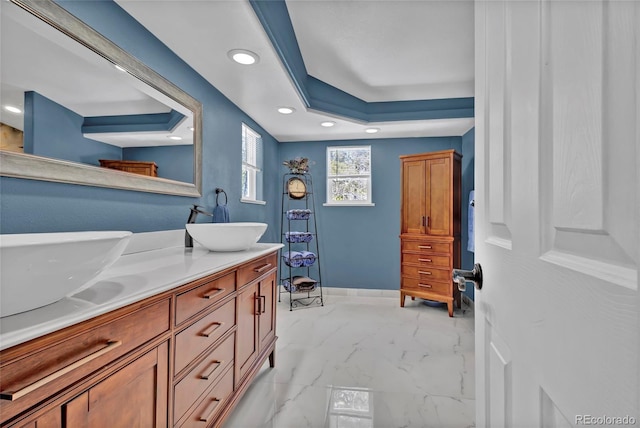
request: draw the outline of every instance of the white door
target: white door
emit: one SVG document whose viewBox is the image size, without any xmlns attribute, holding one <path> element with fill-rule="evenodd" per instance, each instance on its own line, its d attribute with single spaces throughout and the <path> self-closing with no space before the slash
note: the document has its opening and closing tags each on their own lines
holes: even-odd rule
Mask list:
<svg viewBox="0 0 640 428">
<path fill-rule="evenodd" d="M 639 427 L 639 301 L 638 297 L 640 166 L 640 1 L 561 1 L 476 1 L 476 138 L 475 143 L 476 259 L 484 269 L 484 287 L 475 294 L 476 327 L 477 427 L 563 427 L 600 424 L 608 426 L 633 422 Z"/>
</svg>

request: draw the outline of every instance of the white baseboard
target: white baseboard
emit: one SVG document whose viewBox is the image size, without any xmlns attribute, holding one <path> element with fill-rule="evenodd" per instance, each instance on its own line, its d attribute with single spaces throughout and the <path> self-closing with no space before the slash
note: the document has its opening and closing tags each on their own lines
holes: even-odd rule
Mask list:
<svg viewBox="0 0 640 428">
<path fill-rule="evenodd" d="M 399 299 L 400 295 L 399 290 L 377 289 L 346 288 L 338 287 L 323 287 L 322 290 L 324 295 L 331 296 L 373 297 L 382 297 Z M 469 308 L 474 309 L 474 301 L 467 296 L 463 294 L 462 297 L 463 304 L 466 304 Z"/>
<path fill-rule="evenodd" d="M 323 293 L 329 296 L 347 296 L 370 297 L 377 297 L 398 298 L 400 297 L 399 290 L 371 289 L 349 288 L 327 287 L 322 288 Z"/>
</svg>

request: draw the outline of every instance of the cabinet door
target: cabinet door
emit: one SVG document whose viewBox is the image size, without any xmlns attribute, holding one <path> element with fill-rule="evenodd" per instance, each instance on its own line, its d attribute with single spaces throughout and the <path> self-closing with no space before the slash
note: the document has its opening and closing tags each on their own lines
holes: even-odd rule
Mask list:
<svg viewBox="0 0 640 428">
<path fill-rule="evenodd" d="M 116 427 L 167 427 L 168 389 L 168 346 L 166 342 L 158 347 L 148 352 L 96 385 L 63 406 L 63 412 L 64 426 L 71 427 L 111 428 Z"/>
<path fill-rule="evenodd" d="M 262 301 L 260 306 L 261 312 L 259 319 L 259 330 L 260 350 L 264 349 L 275 336 L 275 309 L 276 274 L 275 272 L 263 280 L 259 282 L 260 290 L 260 297 Z"/>
<path fill-rule="evenodd" d="M 452 211 L 452 175 L 451 158 L 444 158 L 428 160 L 426 164 L 426 175 L 427 179 L 426 190 L 426 211 L 428 217 L 426 234 L 436 236 L 450 236 L 452 233 L 451 227 Z"/>
<path fill-rule="evenodd" d="M 257 357 L 258 353 L 258 313 L 259 283 L 257 282 L 245 288 L 238 294 L 237 301 L 237 333 L 236 337 L 237 341 L 235 362 L 238 373 L 236 377 L 236 384 L 238 384 L 246 374 Z"/>
<path fill-rule="evenodd" d="M 426 164 L 424 160 L 418 161 L 405 161 L 403 164 L 403 174 L 402 181 L 403 185 L 402 192 L 402 233 L 425 234 L 425 229 L 426 215 L 425 211 L 426 201 L 425 179 L 426 175 Z"/>
<path fill-rule="evenodd" d="M 20 426 L 20 428 L 62 428 L 62 415 L 60 407 L 55 407 L 47 412 L 43 415 L 39 416 L 38 418 Z"/>
</svg>

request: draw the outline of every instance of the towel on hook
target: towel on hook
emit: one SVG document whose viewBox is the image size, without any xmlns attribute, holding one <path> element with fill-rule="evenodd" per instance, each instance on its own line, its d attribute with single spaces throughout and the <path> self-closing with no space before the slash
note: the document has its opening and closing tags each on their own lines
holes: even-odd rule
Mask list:
<svg viewBox="0 0 640 428">
<path fill-rule="evenodd" d="M 225 191 L 220 188 L 216 188 L 215 193 L 216 191 L 216 206 L 213 211 L 212 222 L 215 223 L 229 223 L 229 212 L 227 206 L 227 195 Z M 225 204 L 218 204 L 218 197 L 220 193 L 223 193 L 225 197 Z"/>
<path fill-rule="evenodd" d="M 213 213 L 212 222 L 215 223 L 229 223 L 229 213 L 228 209 L 226 205 L 217 205 L 214 209 L 212 215 Z"/>
</svg>

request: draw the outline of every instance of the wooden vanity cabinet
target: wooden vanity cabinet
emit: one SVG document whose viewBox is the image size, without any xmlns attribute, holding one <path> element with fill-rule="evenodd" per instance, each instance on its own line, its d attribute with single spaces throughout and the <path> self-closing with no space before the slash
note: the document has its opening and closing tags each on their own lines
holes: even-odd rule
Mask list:
<svg viewBox="0 0 640 428">
<path fill-rule="evenodd" d="M 252 283 L 241 290 L 238 296 L 238 336 L 244 340 L 238 340 L 236 358 L 237 369 L 236 384 L 238 384 L 251 370 L 257 357 L 275 340 L 275 313 L 276 271 L 260 280 Z M 275 361 L 270 361 L 272 368 Z M 273 360 L 273 356 L 269 357 Z"/>
<path fill-rule="evenodd" d="M 164 342 L 159 346 L 145 353 L 110 376 L 71 400 L 62 406 L 63 426 L 68 427 L 167 427 L 168 377 L 169 370 L 168 359 L 168 342 Z"/>
<path fill-rule="evenodd" d="M 17 420 L 16 426 L 22 426 L 30 420 L 36 420 L 49 411 L 61 406 L 75 395 L 81 393 L 110 376 L 153 346 L 170 339 L 170 298 L 160 297 L 137 303 L 2 351 L 0 355 L 0 422 L 2 426 L 11 425 Z M 164 390 L 168 389 L 168 380 L 165 375 Z"/>
<path fill-rule="evenodd" d="M 273 368 L 276 337 L 275 333 L 277 252 L 273 252 L 136 303 L 16 346 L 0 351 L 0 427 L 48 427 L 219 427 L 240 399 L 268 357 Z"/>
</svg>

